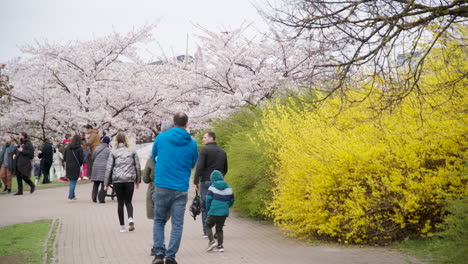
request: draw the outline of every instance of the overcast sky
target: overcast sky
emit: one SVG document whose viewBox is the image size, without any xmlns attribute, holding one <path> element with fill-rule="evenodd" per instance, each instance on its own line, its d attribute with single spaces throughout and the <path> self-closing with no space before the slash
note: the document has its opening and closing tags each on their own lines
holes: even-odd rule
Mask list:
<svg viewBox="0 0 468 264">
<path fill-rule="evenodd" d="M 187 33 L 189 36 L 189 52 L 193 54 L 196 44 L 194 34 L 201 32 L 192 24 L 197 24 L 211 30 L 223 30 L 237 28 L 243 23 L 253 23 L 253 26 L 261 30 L 265 28 L 265 24 L 249 0 L 2 0 L 0 4 L 1 13 L 0 18 L 0 62 L 5 62 L 21 54 L 18 46 L 34 42 L 34 40 L 64 43 L 70 40 L 84 40 L 111 33 L 114 29 L 119 32 L 126 32 L 135 27 L 140 27 L 146 23 L 159 22 L 154 34 L 155 39 L 160 43 L 166 54 L 173 55 L 185 54 Z M 154 44 L 146 48 L 155 56 L 161 55 L 158 45 Z M 151 56 L 146 52 L 145 57 Z"/>
</svg>

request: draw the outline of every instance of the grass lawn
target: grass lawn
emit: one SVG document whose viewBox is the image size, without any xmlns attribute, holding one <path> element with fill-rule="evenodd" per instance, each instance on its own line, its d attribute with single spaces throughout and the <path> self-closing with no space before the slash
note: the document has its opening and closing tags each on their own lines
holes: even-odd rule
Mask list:
<svg viewBox="0 0 468 264">
<path fill-rule="evenodd" d="M 456 240 L 440 238 L 421 238 L 402 242 L 400 242 L 397 246 L 403 251 L 415 256 L 421 260 L 428 263 L 449 264 L 457 264 L 466 263 L 468 256 L 468 248 L 467 239 L 456 241 Z"/>
<path fill-rule="evenodd" d="M 69 186 L 69 182 L 62 182 L 58 180 L 56 180 L 48 184 L 42 184 L 42 177 L 38 182 L 37 186 L 36 186 L 38 190 L 43 189 L 59 187 Z M 17 190 L 17 182 L 16 177 L 12 177 L 12 194 L 16 192 Z M 29 192 L 30 188 L 28 184 L 24 183 L 24 180 L 23 183 L 23 192 Z M 77 182 L 77 184 L 85 184 L 90 183 L 93 181 L 87 180 L 82 180 Z M 3 193 L 3 190 L 4 186 L 3 186 L 0 191 L 0 195 L 6 193 Z M 31 179 L 34 183 L 35 178 L 31 176 Z"/>
<path fill-rule="evenodd" d="M 446 217 L 444 222 L 440 227 L 440 231 L 430 238 L 419 238 L 398 243 L 395 245 L 403 251 L 416 256 L 420 259 L 429 263 L 448 264 L 455 264 L 468 263 L 468 196 L 464 196 L 449 200 L 448 205 L 446 208 L 450 214 Z M 468 162 L 465 162 L 465 169 L 461 176 L 464 181 L 468 181 Z"/>
<path fill-rule="evenodd" d="M 44 242 L 47 237 L 52 220 L 41 220 L 34 222 L 14 225 L 0 228 L 0 263 L 8 263 L 12 264 L 21 263 L 42 263 L 42 261 L 44 250 Z M 48 255 L 50 254 L 51 250 L 47 249 Z M 47 244 L 51 246 L 51 243 Z"/>
</svg>

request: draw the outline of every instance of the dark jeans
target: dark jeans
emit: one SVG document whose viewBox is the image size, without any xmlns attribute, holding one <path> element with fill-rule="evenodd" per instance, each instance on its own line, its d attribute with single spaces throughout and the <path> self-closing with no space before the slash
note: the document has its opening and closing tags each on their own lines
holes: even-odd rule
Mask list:
<svg viewBox="0 0 468 264">
<path fill-rule="evenodd" d="M 92 201 L 96 202 L 97 201 L 97 197 L 98 193 L 99 185 L 101 185 L 101 188 L 99 189 L 103 190 L 104 188 L 104 182 L 102 181 L 95 181 L 93 182 L 92 197 Z"/>
<path fill-rule="evenodd" d="M 18 192 L 19 193 L 23 193 L 23 179 L 31 188 L 35 185 L 34 184 L 30 179 L 30 176 L 23 175 L 21 172 L 18 172 L 16 178 L 17 178 Z"/>
<path fill-rule="evenodd" d="M 212 227 L 216 225 L 216 230 L 218 243 L 218 247 L 223 245 L 223 228 L 225 221 L 227 217 L 225 216 L 216 216 L 208 215 L 206 222 L 206 228 L 208 235 L 209 241 L 213 241 L 214 237 L 213 236 Z"/>
<path fill-rule="evenodd" d="M 129 218 L 132 217 L 133 219 L 133 212 L 132 199 L 134 191 L 134 182 L 128 182 L 124 183 L 113 183 L 114 190 L 115 190 L 118 202 L 118 214 L 120 225 L 124 225 L 125 224 L 124 219 L 124 204 L 127 209 L 127 214 Z"/>
<path fill-rule="evenodd" d="M 206 197 L 208 190 L 208 189 L 211 185 L 211 181 L 202 181 L 200 185 L 200 194 L 202 201 L 202 206 L 201 211 L 203 232 L 204 235 L 207 235 L 206 227 L 206 223 L 207 213 L 205 203 L 206 205 Z"/>
<path fill-rule="evenodd" d="M 49 175 L 50 173 L 50 169 L 52 165 L 52 161 L 47 161 L 45 160 L 41 162 L 42 168 L 41 166 L 41 170 L 44 176 L 42 183 L 45 184 L 50 183 Z"/>
</svg>

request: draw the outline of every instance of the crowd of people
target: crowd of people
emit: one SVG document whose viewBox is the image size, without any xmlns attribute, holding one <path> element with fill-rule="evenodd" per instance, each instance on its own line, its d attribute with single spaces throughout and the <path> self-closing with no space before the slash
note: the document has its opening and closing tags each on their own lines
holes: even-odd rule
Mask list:
<svg viewBox="0 0 468 264">
<path fill-rule="evenodd" d="M 34 193 L 37 184 L 42 176 L 42 184 L 48 184 L 56 179 L 69 182 L 68 200 L 72 201 L 76 200 L 75 189 L 77 182 L 82 179 L 92 181 L 91 200 L 95 203 L 103 203 L 107 192 L 111 187 L 117 198 L 117 214 L 121 232 L 127 232 L 124 214 L 124 207 L 127 212 L 128 231 L 135 230 L 132 201 L 134 190 L 139 188 L 141 180 L 148 184 L 146 209 L 148 218 L 153 220 L 153 246 L 150 253 L 154 258 L 152 264 L 170 264 L 177 263 L 175 259 L 181 243 L 185 213 L 192 170 L 196 167 L 193 184 L 196 192 L 200 192 L 202 203 L 202 237 L 208 238 L 207 252 L 216 248 L 220 252 L 224 252 L 223 241 L 223 227 L 229 214 L 229 209 L 234 202 L 233 190 L 223 179 L 228 170 L 226 152 L 216 144 L 216 135 L 213 131 L 205 134 L 202 141 L 205 146 L 199 152 L 197 143 L 187 131 L 188 117 L 185 113 L 175 113 L 172 123 L 164 123 L 153 144 L 151 155 L 148 160 L 142 174 L 138 154 L 130 145 L 127 135 L 123 132 L 116 133 L 111 147 L 111 138 L 104 135 L 100 138 L 98 130 L 90 125 L 86 126 L 88 138 L 84 132 L 75 135 L 67 134 L 64 140 L 55 146 L 46 140 L 36 155 L 31 141 L 25 132 L 19 133 L 19 143 L 11 136 L 7 136 L 0 154 L 0 177 L 5 186 L 4 192 L 11 193 L 12 185 L 12 177 L 16 176 L 18 189 L 15 195 L 23 195 L 23 181 L 30 185 L 30 192 Z M 170 219 L 172 226 L 169 242 L 166 249 L 165 236 L 165 226 Z M 36 178 L 35 184 L 30 178 L 33 170 Z M 214 226 L 217 233 L 211 232 Z"/>
</svg>

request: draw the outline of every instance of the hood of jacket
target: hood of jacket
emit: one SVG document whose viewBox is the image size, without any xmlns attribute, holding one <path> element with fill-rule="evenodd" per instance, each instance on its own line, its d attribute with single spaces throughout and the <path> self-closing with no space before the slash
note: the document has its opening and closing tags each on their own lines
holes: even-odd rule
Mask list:
<svg viewBox="0 0 468 264">
<path fill-rule="evenodd" d="M 212 184 L 214 187 L 220 190 L 223 190 L 229 187 L 227 183 L 224 180 L 224 178 L 221 172 L 217 170 L 215 170 L 211 173 L 210 177 Z"/>
<path fill-rule="evenodd" d="M 81 148 L 81 145 L 70 145 L 68 146 L 71 150 L 75 150 Z"/>
<path fill-rule="evenodd" d="M 20 139 L 20 144 L 28 144 L 26 143 L 31 142 L 29 138 L 25 138 L 27 139 Z"/>
<path fill-rule="evenodd" d="M 168 133 L 169 142 L 174 145 L 179 146 L 183 146 L 188 144 L 191 143 L 192 139 L 191 135 L 184 129 L 183 129 L 179 127 L 174 127 L 163 133 Z"/>
</svg>

